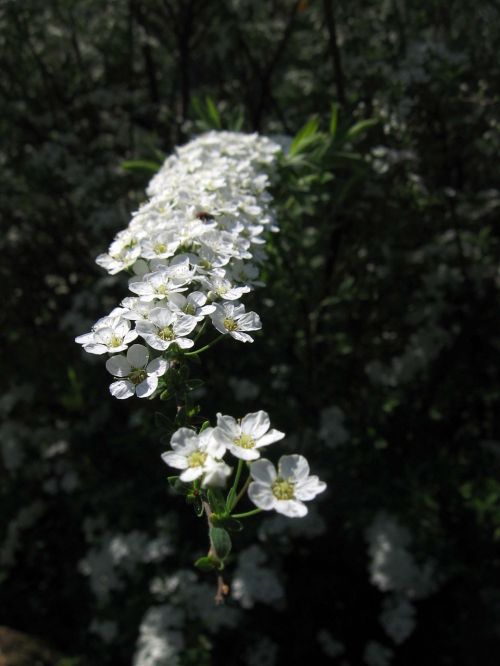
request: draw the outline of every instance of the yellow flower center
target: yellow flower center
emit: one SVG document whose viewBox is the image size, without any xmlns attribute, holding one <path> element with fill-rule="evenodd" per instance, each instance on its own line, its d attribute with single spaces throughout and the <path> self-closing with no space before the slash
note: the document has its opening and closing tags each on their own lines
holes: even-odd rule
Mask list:
<svg viewBox="0 0 500 666">
<path fill-rule="evenodd" d="M 253 437 L 247 434 L 242 433 L 238 438 L 234 439 L 234 443 L 242 448 L 247 449 L 253 449 L 255 446 L 255 441 Z"/>
<path fill-rule="evenodd" d="M 205 453 L 200 451 L 196 451 L 188 456 L 188 464 L 191 468 L 195 467 L 199 467 L 203 466 L 207 458 L 207 453 Z"/>
<path fill-rule="evenodd" d="M 294 484 L 281 478 L 277 478 L 272 485 L 272 491 L 275 497 L 280 500 L 289 500 L 294 499 Z"/>
<path fill-rule="evenodd" d="M 128 379 L 135 385 L 137 385 L 144 381 L 147 377 L 147 374 L 145 370 L 141 369 L 135 369 L 129 374 Z"/>
<path fill-rule="evenodd" d="M 158 332 L 158 337 L 164 341 L 171 341 L 175 339 L 175 335 L 173 331 L 171 326 L 166 326 Z"/>
<path fill-rule="evenodd" d="M 113 335 L 109 344 L 109 346 L 114 348 L 118 347 L 122 345 L 123 338 L 118 337 L 114 335 Z"/>
<path fill-rule="evenodd" d="M 223 323 L 224 327 L 229 331 L 235 331 L 238 329 L 238 325 L 236 321 L 234 319 L 230 318 L 224 318 Z"/>
<path fill-rule="evenodd" d="M 161 254 L 167 251 L 167 246 L 163 243 L 159 242 L 154 244 L 153 249 L 156 254 Z"/>
<path fill-rule="evenodd" d="M 164 285 L 160 285 L 155 290 L 157 294 L 163 295 L 167 295 L 168 293 L 167 287 Z"/>
<path fill-rule="evenodd" d="M 193 315 L 194 315 L 196 311 L 196 307 L 193 305 L 189 303 L 186 303 L 183 309 L 183 310 L 186 314 Z"/>
</svg>

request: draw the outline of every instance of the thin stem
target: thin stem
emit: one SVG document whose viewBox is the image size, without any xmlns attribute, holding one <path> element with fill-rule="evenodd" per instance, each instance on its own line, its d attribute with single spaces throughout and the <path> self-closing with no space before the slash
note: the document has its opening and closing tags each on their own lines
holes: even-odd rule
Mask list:
<svg viewBox="0 0 500 666">
<path fill-rule="evenodd" d="M 250 474 L 245 482 L 245 483 L 236 497 L 232 508 L 234 509 L 247 491 L 251 481 L 251 477 Z"/>
<path fill-rule="evenodd" d="M 207 320 L 205 320 L 202 325 L 199 331 L 195 337 L 194 341 L 197 342 L 204 330 L 206 326 Z"/>
<path fill-rule="evenodd" d="M 252 516 L 257 514 L 263 511 L 262 509 L 258 508 L 245 513 L 237 514 L 232 514 L 231 517 L 236 519 L 240 519 Z"/>
<path fill-rule="evenodd" d="M 243 470 L 244 462 L 242 459 L 239 459 L 235 477 L 233 484 L 228 494 L 226 501 L 226 511 L 231 512 L 236 503 L 232 503 L 231 506 L 229 504 L 230 498 L 235 496 L 240 478 L 242 470 Z"/>
<path fill-rule="evenodd" d="M 197 350 L 190 352 L 185 353 L 184 356 L 188 357 L 191 356 L 195 356 L 207 350 L 213 346 L 223 338 L 225 334 L 222 334 L 219 336 L 211 342 Z"/>
</svg>

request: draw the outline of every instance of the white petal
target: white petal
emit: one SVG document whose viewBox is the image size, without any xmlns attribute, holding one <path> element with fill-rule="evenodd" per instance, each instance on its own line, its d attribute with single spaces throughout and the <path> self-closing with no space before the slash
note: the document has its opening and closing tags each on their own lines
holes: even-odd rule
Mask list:
<svg viewBox="0 0 500 666">
<path fill-rule="evenodd" d="M 198 449 L 198 436 L 191 428 L 182 427 L 173 434 L 170 442 L 172 449 L 186 453 L 192 452 Z"/>
<path fill-rule="evenodd" d="M 153 394 L 156 389 L 158 385 L 158 379 L 156 375 L 152 375 L 147 377 L 144 381 L 138 384 L 136 388 L 136 393 L 139 398 L 144 398 L 148 397 Z"/>
<path fill-rule="evenodd" d="M 266 484 L 270 486 L 276 479 L 277 474 L 274 466 L 269 460 L 265 459 L 261 459 L 251 464 L 250 469 L 250 473 L 253 479 L 258 482 L 262 484 Z"/>
<path fill-rule="evenodd" d="M 178 320 L 173 326 L 176 336 L 186 336 L 194 329 L 198 322 L 196 318 L 188 315 L 181 315 Z"/>
<path fill-rule="evenodd" d="M 245 343 L 249 342 L 252 343 L 254 342 L 253 338 L 249 335 L 245 333 L 239 332 L 241 331 L 231 331 L 229 332 L 230 336 L 239 341 Z"/>
<path fill-rule="evenodd" d="M 206 467 L 204 477 L 202 484 L 203 487 L 209 486 L 214 487 L 224 487 L 226 484 L 227 477 L 232 473 L 232 468 L 223 462 L 218 462 Z"/>
<path fill-rule="evenodd" d="M 295 497 L 299 500 L 306 501 L 311 500 L 326 489 L 326 483 L 321 482 L 317 476 L 311 476 L 306 479 L 297 483 L 295 487 Z"/>
<path fill-rule="evenodd" d="M 203 466 L 199 466 L 197 467 L 190 467 L 181 473 L 180 480 L 184 482 L 190 482 L 200 477 L 203 473 Z"/>
<path fill-rule="evenodd" d="M 266 510 L 271 510 L 276 502 L 270 486 L 255 482 L 249 484 L 248 495 L 251 501 L 259 508 Z"/>
<path fill-rule="evenodd" d="M 150 321 L 157 325 L 160 328 L 164 328 L 168 326 L 175 320 L 175 316 L 169 309 L 165 308 L 155 308 L 151 310 L 149 317 Z M 139 330 L 138 326 L 136 330 Z"/>
<path fill-rule="evenodd" d="M 224 435 L 231 441 L 239 437 L 241 433 L 241 430 L 236 421 L 232 416 L 224 416 L 220 413 L 217 413 L 217 428 L 214 430 L 219 430 Z M 216 431 L 213 435 L 217 436 Z"/>
<path fill-rule="evenodd" d="M 163 375 L 166 371 L 168 367 L 168 361 L 160 357 L 157 357 L 150 362 L 146 367 L 146 371 L 149 375 L 153 375 L 159 377 Z"/>
<path fill-rule="evenodd" d="M 190 348 L 194 346 L 194 341 L 188 338 L 177 338 L 176 337 L 175 342 L 181 349 L 185 349 Z"/>
<path fill-rule="evenodd" d="M 308 477 L 310 469 L 308 462 L 304 456 L 296 454 L 286 455 L 281 457 L 278 464 L 278 472 L 280 477 L 296 482 L 304 480 Z"/>
<path fill-rule="evenodd" d="M 231 443 L 227 447 L 232 454 L 236 457 L 243 460 L 248 461 L 255 460 L 260 457 L 260 453 L 255 449 L 246 449 Z"/>
<path fill-rule="evenodd" d="M 105 345 L 101 343 L 95 343 L 91 344 L 87 344 L 83 345 L 84 350 L 89 353 L 95 354 L 99 354 L 100 355 L 108 352 L 108 347 Z"/>
<path fill-rule="evenodd" d="M 242 331 L 251 330 L 259 330 L 262 328 L 262 324 L 260 318 L 258 314 L 254 312 L 249 312 L 238 319 L 238 326 Z"/>
<path fill-rule="evenodd" d="M 256 442 L 257 448 L 263 447 L 280 440 L 285 437 L 285 433 L 282 432 L 275 429 L 271 429 L 270 431 L 265 434 L 260 438 Z"/>
<path fill-rule="evenodd" d="M 246 415 L 242 420 L 241 425 L 241 431 L 246 434 L 251 435 L 255 440 L 259 439 L 269 430 L 270 422 L 268 414 L 261 410 L 260 411 Z"/>
<path fill-rule="evenodd" d="M 131 397 L 135 394 L 135 387 L 133 383 L 127 380 L 121 380 L 114 382 L 110 386 L 110 393 L 118 399 L 125 399 Z"/>
<path fill-rule="evenodd" d="M 179 469 L 186 469 L 188 466 L 188 464 L 186 456 L 173 452 L 169 451 L 162 454 L 161 456 L 164 462 L 168 465 L 174 468 Z"/>
<path fill-rule="evenodd" d="M 125 357 L 121 355 L 116 356 L 112 357 L 107 360 L 105 366 L 108 371 L 111 374 L 116 377 L 127 377 L 130 373 L 132 369 L 130 364 Z"/>
<path fill-rule="evenodd" d="M 138 344 L 134 344 L 128 349 L 127 354 L 127 359 L 130 364 L 133 368 L 137 368 L 141 369 L 145 367 L 148 361 L 149 355 L 147 349 L 144 345 Z"/>
<path fill-rule="evenodd" d="M 277 512 L 290 518 L 303 517 L 308 513 L 308 509 L 302 502 L 295 500 L 275 500 L 274 507 Z"/>
</svg>

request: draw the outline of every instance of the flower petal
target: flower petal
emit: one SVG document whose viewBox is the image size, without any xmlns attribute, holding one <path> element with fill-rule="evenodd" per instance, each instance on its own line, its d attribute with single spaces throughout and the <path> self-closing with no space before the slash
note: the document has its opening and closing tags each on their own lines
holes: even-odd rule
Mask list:
<svg viewBox="0 0 500 666">
<path fill-rule="evenodd" d="M 132 367 L 141 369 L 145 367 L 148 361 L 149 355 L 147 349 L 144 345 L 138 344 L 134 344 L 128 349 L 127 354 L 127 360 Z"/>
<path fill-rule="evenodd" d="M 277 512 L 281 514 L 291 518 L 304 517 L 308 513 L 308 509 L 303 503 L 297 500 L 275 500 L 274 507 Z"/>
<path fill-rule="evenodd" d="M 121 355 L 116 356 L 112 357 L 107 360 L 105 366 L 108 371 L 111 374 L 116 377 L 127 377 L 130 373 L 132 369 L 131 365 L 125 357 Z"/>
<path fill-rule="evenodd" d="M 304 456 L 297 454 L 293 454 L 291 455 L 286 455 L 281 457 L 278 464 L 278 470 L 279 476 L 285 479 L 289 479 L 295 482 L 303 481 L 308 477 L 310 469 L 307 461 Z"/>
<path fill-rule="evenodd" d="M 170 443 L 173 450 L 180 452 L 181 450 L 183 454 L 192 452 L 198 449 L 198 437 L 196 433 L 189 428 L 183 427 L 177 430 L 172 436 Z"/>
<path fill-rule="evenodd" d="M 274 507 L 275 499 L 270 486 L 255 482 L 249 484 L 248 495 L 251 501 L 259 508 L 266 510 L 270 510 Z"/>
<path fill-rule="evenodd" d="M 163 461 L 168 465 L 174 468 L 179 469 L 186 469 L 188 466 L 187 457 L 172 451 L 167 451 L 169 452 L 164 452 L 161 456 Z"/>
<path fill-rule="evenodd" d="M 260 438 L 269 430 L 270 422 L 268 414 L 261 410 L 257 412 L 248 414 L 242 419 L 241 426 L 241 431 L 246 434 L 251 435 L 256 440 Z"/>
<path fill-rule="evenodd" d="M 250 468 L 250 473 L 253 479 L 259 483 L 264 484 L 271 485 L 275 481 L 277 476 L 275 468 L 273 464 L 269 460 L 265 459 L 260 459 L 253 463 Z"/>
<path fill-rule="evenodd" d="M 118 399 L 126 399 L 133 396 L 135 393 L 135 387 L 133 383 L 127 380 L 121 380 L 114 382 L 110 385 L 110 393 Z"/>
<path fill-rule="evenodd" d="M 306 479 L 297 483 L 295 487 L 295 497 L 299 500 L 306 501 L 311 500 L 326 489 L 326 483 L 322 481 L 321 482 L 317 476 L 311 476 Z"/>
<path fill-rule="evenodd" d="M 190 482 L 200 477 L 203 473 L 203 466 L 196 467 L 190 467 L 183 471 L 180 476 L 180 480 L 184 482 Z"/>
<path fill-rule="evenodd" d="M 284 438 L 286 434 L 282 432 L 275 429 L 271 429 L 270 431 L 265 434 L 256 441 L 256 447 L 259 448 L 271 444 Z"/>
<path fill-rule="evenodd" d="M 149 376 L 143 381 L 137 385 L 136 389 L 136 393 L 139 398 L 144 398 L 148 397 L 153 394 L 156 389 L 158 385 L 158 377 L 154 375 Z"/>
<path fill-rule="evenodd" d="M 168 367 L 168 361 L 160 357 L 158 357 L 149 362 L 146 368 L 147 375 L 153 375 L 157 377 L 162 376 L 166 371 Z"/>
</svg>

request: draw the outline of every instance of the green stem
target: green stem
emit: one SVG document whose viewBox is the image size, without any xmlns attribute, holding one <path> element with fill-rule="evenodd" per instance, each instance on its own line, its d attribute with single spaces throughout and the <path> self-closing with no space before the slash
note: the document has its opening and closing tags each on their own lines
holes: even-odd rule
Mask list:
<svg viewBox="0 0 500 666">
<path fill-rule="evenodd" d="M 222 334 L 219 336 L 211 342 L 197 350 L 190 352 L 184 353 L 184 356 L 188 357 L 193 356 L 195 356 L 202 352 L 206 351 L 218 342 L 223 338 L 225 334 Z"/>
<path fill-rule="evenodd" d="M 236 519 L 240 519 L 252 516 L 257 514 L 263 511 L 262 509 L 258 508 L 244 513 L 238 514 L 232 514 L 231 517 Z"/>
<path fill-rule="evenodd" d="M 247 491 L 251 481 L 251 476 L 249 475 L 245 483 L 236 497 L 232 508 L 234 509 Z"/>
<path fill-rule="evenodd" d="M 235 477 L 233 484 L 228 494 L 226 501 L 226 510 L 229 514 L 235 505 L 232 499 L 236 494 L 238 485 L 243 468 L 245 462 L 241 459 L 239 459 Z"/>
</svg>

